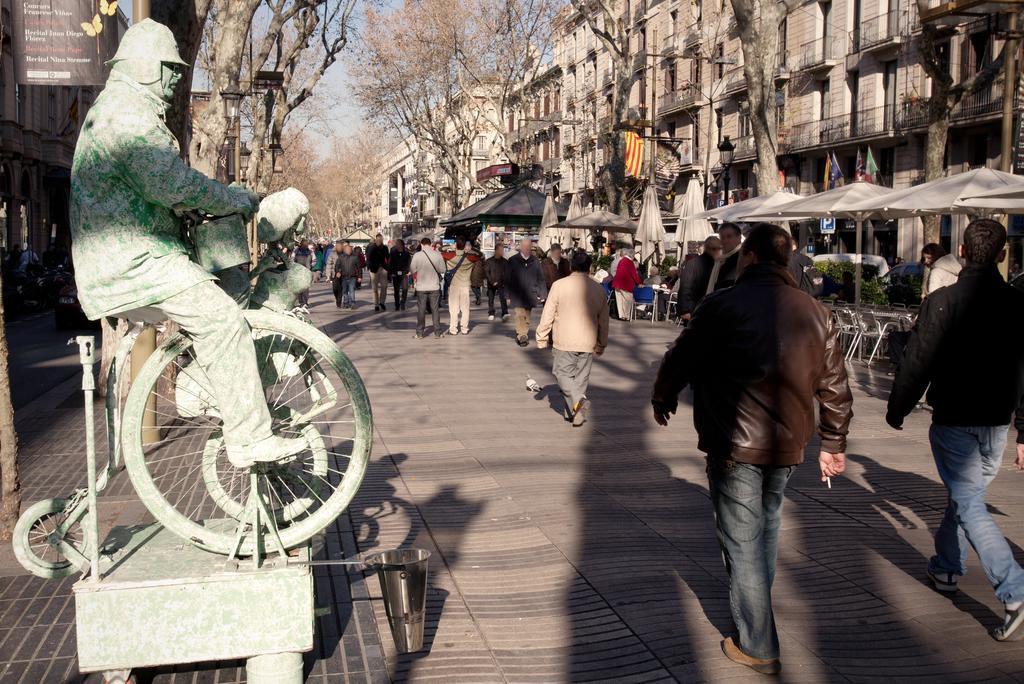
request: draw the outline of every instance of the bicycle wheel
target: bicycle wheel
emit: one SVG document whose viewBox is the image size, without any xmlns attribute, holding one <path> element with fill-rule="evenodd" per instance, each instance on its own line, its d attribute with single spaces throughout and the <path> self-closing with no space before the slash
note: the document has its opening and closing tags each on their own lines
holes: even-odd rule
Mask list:
<svg viewBox="0 0 1024 684">
<path fill-rule="evenodd" d="M 205 379 L 186 336 L 178 336 L 162 344 L 141 369 L 126 401 L 122 427 L 123 452 L 129 476 L 144 504 L 167 529 L 201 547 L 218 553 L 232 553 L 238 520 L 251 496 L 251 474 L 255 472 L 258 490 L 274 513 L 282 544 L 288 549 L 303 544 L 336 519 L 352 499 L 364 475 L 372 441 L 372 415 L 365 388 L 355 368 L 330 338 L 311 325 L 288 315 L 261 310 L 245 311 L 257 352 L 257 359 L 275 434 L 306 438 L 308 449 L 284 463 L 259 464 L 243 471 L 230 465 L 223 447 L 222 425 L 213 390 L 197 391 L 197 380 Z M 153 444 L 142 444 L 142 418 L 152 414 L 161 438 Z M 158 381 L 168 368 L 179 380 L 174 397 L 160 391 Z M 251 555 L 256 534 L 267 535 L 266 528 L 244 535 L 239 555 Z M 145 406 L 151 393 L 156 396 L 155 410 Z"/>
<path fill-rule="evenodd" d="M 40 501 L 26 509 L 19 518 L 14 529 L 13 544 L 15 555 L 20 564 L 32 574 L 46 579 L 67 577 L 85 569 L 89 561 L 75 562 L 65 557 L 57 545 L 57 540 L 69 544 L 79 550 L 85 556 L 89 556 L 85 532 L 79 521 L 69 522 L 65 499 L 54 498 Z M 58 531 L 63 525 L 64 529 L 62 533 Z"/>
</svg>

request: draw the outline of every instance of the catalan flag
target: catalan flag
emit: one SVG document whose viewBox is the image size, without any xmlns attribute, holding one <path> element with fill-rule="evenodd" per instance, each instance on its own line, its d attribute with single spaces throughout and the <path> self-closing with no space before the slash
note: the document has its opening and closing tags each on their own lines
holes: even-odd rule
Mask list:
<svg viewBox="0 0 1024 684">
<path fill-rule="evenodd" d="M 630 176 L 638 177 L 640 176 L 643 163 L 644 147 L 644 140 L 636 133 L 632 131 L 626 131 L 625 136 L 625 160 L 626 174 Z"/>
</svg>

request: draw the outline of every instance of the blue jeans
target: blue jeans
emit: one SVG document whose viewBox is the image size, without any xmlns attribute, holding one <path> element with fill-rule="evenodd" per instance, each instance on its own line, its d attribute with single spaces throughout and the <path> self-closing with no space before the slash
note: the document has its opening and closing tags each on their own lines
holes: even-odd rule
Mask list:
<svg viewBox="0 0 1024 684">
<path fill-rule="evenodd" d="M 730 580 L 730 608 L 738 633 L 738 645 L 744 653 L 756 658 L 773 659 L 779 657 L 779 643 L 771 602 L 771 589 L 774 579 L 784 490 L 796 466 L 765 466 L 734 462 L 709 456 L 707 470 L 719 541 Z"/>
<path fill-rule="evenodd" d="M 343 305 L 348 306 L 355 306 L 355 294 L 356 278 L 352 277 L 346 277 L 342 279 Z"/>
<path fill-rule="evenodd" d="M 985 500 L 986 489 L 998 472 L 1006 445 L 1008 426 L 984 427 L 952 427 L 932 424 L 929 435 L 934 459 L 940 476 L 948 491 L 947 509 L 935 536 L 935 555 L 930 559 L 929 570 L 965 575 L 968 544 L 975 549 L 987 577 L 1001 603 L 1024 601 L 1024 571 L 1014 558 L 1011 548 L 988 511 Z"/>
</svg>

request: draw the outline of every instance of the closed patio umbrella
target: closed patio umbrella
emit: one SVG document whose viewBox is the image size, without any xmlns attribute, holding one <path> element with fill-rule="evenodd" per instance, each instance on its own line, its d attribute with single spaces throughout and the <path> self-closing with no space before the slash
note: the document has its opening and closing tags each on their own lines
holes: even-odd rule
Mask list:
<svg viewBox="0 0 1024 684">
<path fill-rule="evenodd" d="M 562 228 L 560 230 L 564 242 L 563 247 L 572 246 L 575 241 L 582 241 L 586 239 L 588 231 L 580 229 Z M 580 193 L 575 193 L 572 197 L 567 212 L 565 222 L 570 222 L 585 214 L 580 198 Z"/>
<path fill-rule="evenodd" d="M 676 233 L 676 238 L 682 249 L 684 255 L 692 252 L 690 246 L 693 243 L 700 243 L 715 232 L 708 220 L 700 215 L 704 213 L 703 183 L 695 176 L 689 179 L 680 212 Z"/>
<path fill-rule="evenodd" d="M 545 201 L 540 226 L 539 245 L 545 253 L 550 249 L 551 245 L 558 241 L 559 237 L 559 230 L 555 227 L 558 222 L 558 218 L 553 197 L 549 194 Z"/>
<path fill-rule="evenodd" d="M 661 250 L 665 237 L 665 231 L 661 216 L 656 187 L 650 184 L 645 192 L 638 224 L 638 228 L 635 240 L 640 243 L 640 251 L 641 263 L 648 260 L 655 254 Z"/>
<path fill-rule="evenodd" d="M 856 254 L 862 254 L 862 227 L 863 221 L 879 215 L 878 209 L 854 209 L 859 205 L 866 205 L 871 201 L 880 202 L 881 198 L 892 193 L 891 189 L 861 181 L 857 181 L 752 215 L 744 217 L 748 221 L 760 221 L 775 222 L 779 220 L 802 220 L 812 218 L 843 218 L 856 220 Z M 855 265 L 855 303 L 859 308 L 861 297 L 862 271 L 862 263 L 859 259 Z"/>
<path fill-rule="evenodd" d="M 617 214 L 603 210 L 597 210 L 583 215 L 571 221 L 567 219 L 558 225 L 558 227 L 590 232 L 597 231 L 604 231 L 612 233 L 621 233 L 633 235 L 637 233 L 638 228 L 636 223 Z"/>
</svg>

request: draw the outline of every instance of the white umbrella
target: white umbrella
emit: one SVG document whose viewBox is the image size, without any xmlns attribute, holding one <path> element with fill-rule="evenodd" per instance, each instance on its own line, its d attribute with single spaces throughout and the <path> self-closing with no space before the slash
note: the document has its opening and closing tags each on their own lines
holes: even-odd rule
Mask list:
<svg viewBox="0 0 1024 684">
<path fill-rule="evenodd" d="M 594 231 L 605 231 L 611 233 L 619 233 L 635 235 L 638 229 L 636 223 L 617 214 L 603 210 L 596 210 L 572 220 L 567 219 L 557 226 L 564 228 L 579 229 L 589 232 Z"/>
<path fill-rule="evenodd" d="M 562 228 L 560 231 L 561 240 L 563 241 L 563 247 L 570 247 L 577 240 L 585 240 L 587 236 L 588 231 L 582 229 Z M 579 193 L 575 193 L 572 197 L 567 212 L 565 222 L 570 222 L 584 215 L 584 210 L 582 206 Z"/>
<path fill-rule="evenodd" d="M 702 242 L 715 232 L 707 219 L 700 216 L 704 211 L 703 185 L 697 177 L 691 177 L 688 182 L 686 191 L 684 195 L 676 232 L 676 239 L 681 246 L 684 254 L 689 253 L 689 244 L 695 242 Z"/>
<path fill-rule="evenodd" d="M 759 196 L 697 214 L 694 218 L 700 218 L 714 220 L 720 223 L 729 222 L 740 222 L 746 220 L 746 216 L 758 214 L 768 210 L 783 206 L 801 199 L 801 197 L 791 192 L 777 191 L 771 194 Z"/>
<path fill-rule="evenodd" d="M 858 181 L 820 193 L 753 215 L 744 217 L 748 221 L 756 221 L 801 220 L 811 218 L 846 218 L 856 220 L 856 254 L 862 254 L 862 222 L 881 213 L 876 209 L 855 209 L 859 205 L 865 205 L 871 201 L 879 202 L 882 197 L 893 193 L 892 189 Z M 859 259 L 855 265 L 855 303 L 859 308 L 861 297 L 862 263 Z"/>
<path fill-rule="evenodd" d="M 958 214 L 997 210 L 1010 208 L 1008 197 L 1015 193 L 1020 198 L 1015 206 L 1024 209 L 1024 177 L 987 168 L 980 168 L 938 179 L 863 201 L 851 208 L 856 211 L 870 211 L 888 219 L 940 214 Z"/>
<path fill-rule="evenodd" d="M 550 249 L 551 245 L 559 239 L 558 229 L 554 227 L 558 222 L 558 218 L 553 197 L 548 194 L 544 205 L 540 227 L 540 233 L 538 243 L 542 250 L 546 252 Z"/>
<path fill-rule="evenodd" d="M 646 189 L 638 222 L 638 228 L 635 240 L 640 243 L 640 249 L 641 263 L 649 259 L 656 253 L 660 251 L 665 238 L 665 231 L 662 220 L 656 189 L 653 184 Z"/>
</svg>

